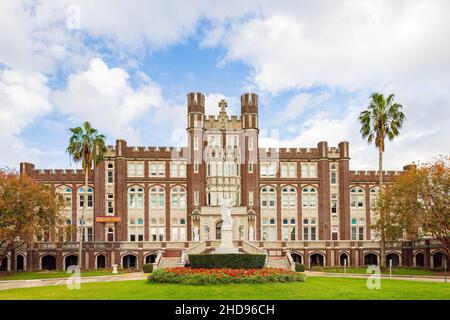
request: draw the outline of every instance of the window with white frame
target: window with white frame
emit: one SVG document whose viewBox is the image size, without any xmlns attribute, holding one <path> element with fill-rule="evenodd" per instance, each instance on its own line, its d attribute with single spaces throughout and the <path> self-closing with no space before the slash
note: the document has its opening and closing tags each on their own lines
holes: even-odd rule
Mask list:
<svg viewBox="0 0 450 320">
<path fill-rule="evenodd" d="M 289 218 L 287 217 L 282 219 L 282 240 L 285 241 L 292 240 L 290 241 L 296 240 L 296 219 L 294 218 Z"/>
<path fill-rule="evenodd" d="M 254 202 L 254 195 L 253 191 L 249 191 L 248 194 L 248 204 L 249 206 L 253 206 Z"/>
<path fill-rule="evenodd" d="M 317 240 L 317 228 L 316 219 L 314 218 L 310 218 L 306 217 L 303 221 L 303 240 L 309 240 L 313 241 Z"/>
<path fill-rule="evenodd" d="M 71 209 L 72 205 L 72 188 L 68 186 L 60 186 L 56 189 L 56 193 L 58 196 L 58 201 L 63 201 L 64 207 L 66 209 Z"/>
<path fill-rule="evenodd" d="M 163 187 L 159 186 L 154 186 L 150 188 L 150 194 L 149 192 L 150 198 L 150 208 L 153 209 L 161 209 L 165 208 L 165 191 Z"/>
<path fill-rule="evenodd" d="M 149 171 L 150 177 L 165 177 L 165 163 L 163 162 L 158 162 L 150 161 L 149 164 Z"/>
<path fill-rule="evenodd" d="M 301 164 L 301 177 L 304 178 L 317 178 L 317 163 L 313 162 L 304 162 L 302 163 Z"/>
<path fill-rule="evenodd" d="M 174 162 L 171 162 L 171 177 L 186 177 L 186 162 L 182 161 L 178 161 Z"/>
<path fill-rule="evenodd" d="M 144 164 L 143 162 L 129 161 L 127 162 L 128 168 L 128 177 L 143 177 L 144 175 Z"/>
<path fill-rule="evenodd" d="M 253 138 L 248 138 L 248 149 L 249 151 L 253 151 Z"/>
<path fill-rule="evenodd" d="M 199 139 L 198 137 L 194 137 L 193 140 L 193 146 L 194 150 L 199 150 Z"/>
<path fill-rule="evenodd" d="M 164 219 L 162 218 L 153 218 L 151 219 L 150 220 L 150 229 L 149 227 L 150 235 L 150 241 L 164 241 L 165 237 L 165 228 Z"/>
<path fill-rule="evenodd" d="M 109 193 L 106 198 L 107 209 L 107 213 L 110 214 L 114 214 L 114 198 L 113 194 Z"/>
<path fill-rule="evenodd" d="M 131 209 L 142 209 L 144 206 L 144 189 L 140 187 L 130 187 L 128 191 L 128 207 Z"/>
<path fill-rule="evenodd" d="M 352 187 L 350 191 L 350 202 L 351 208 L 363 208 L 364 206 L 365 194 L 363 188 L 359 187 Z"/>
<path fill-rule="evenodd" d="M 80 187 L 78 190 L 78 200 L 79 205 L 78 208 L 83 208 L 84 204 L 84 187 Z M 87 192 L 88 193 L 87 198 L 87 206 L 88 208 L 92 208 L 93 206 L 93 189 L 90 187 L 88 187 Z"/>
<path fill-rule="evenodd" d="M 176 186 L 171 189 L 171 208 L 176 209 L 184 209 L 186 206 L 186 190 L 185 188 L 180 186 Z"/>
<path fill-rule="evenodd" d="M 221 136 L 219 135 L 209 135 L 208 138 L 208 146 L 220 146 L 221 144 Z"/>
<path fill-rule="evenodd" d="M 129 241 L 144 241 L 144 219 L 141 217 L 130 217 L 129 221 L 128 230 L 129 237 Z"/>
<path fill-rule="evenodd" d="M 302 207 L 304 208 L 313 207 L 311 208 L 316 207 L 317 201 L 317 190 L 315 187 L 311 186 L 307 186 L 302 188 Z"/>
<path fill-rule="evenodd" d="M 330 166 L 330 184 L 332 185 L 336 185 L 337 183 L 337 167 L 335 163 L 332 163 Z"/>
<path fill-rule="evenodd" d="M 114 182 L 114 167 L 112 163 L 108 163 L 106 167 L 107 167 L 106 171 L 107 181 L 108 184 L 113 184 Z"/>
<path fill-rule="evenodd" d="M 273 218 L 265 218 L 263 219 L 262 220 L 262 236 L 263 240 L 269 240 L 271 241 L 276 240 L 277 236 L 276 235 L 276 220 Z"/>
<path fill-rule="evenodd" d="M 227 135 L 226 138 L 226 145 L 229 146 L 239 146 L 239 142 L 238 137 L 237 135 Z"/>
<path fill-rule="evenodd" d="M 253 172 L 253 168 L 254 166 L 253 161 L 249 161 L 248 164 L 248 173 L 252 174 Z"/>
<path fill-rule="evenodd" d="M 331 214 L 333 215 L 337 214 L 337 210 L 338 202 L 337 194 L 333 193 L 332 195 L 331 193 L 331 204 L 330 202 L 331 210 Z"/>
<path fill-rule="evenodd" d="M 171 221 L 171 241 L 186 241 L 186 220 L 183 218 L 178 219 L 174 217 Z"/>
<path fill-rule="evenodd" d="M 377 207 L 378 201 L 378 187 L 375 187 L 370 189 L 370 207 L 371 209 L 375 209 Z"/>
<path fill-rule="evenodd" d="M 297 189 L 292 186 L 286 186 L 282 188 L 281 199 L 281 204 L 282 208 L 296 208 L 297 204 L 297 194 L 296 190 Z"/>
<path fill-rule="evenodd" d="M 264 208 L 275 208 L 276 203 L 275 198 L 276 200 L 276 192 L 274 187 L 270 186 L 266 186 L 261 189 L 261 207 Z"/>
<path fill-rule="evenodd" d="M 297 176 L 297 164 L 294 162 L 284 162 L 286 163 L 281 163 L 281 177 L 284 178 L 296 178 Z"/>
<path fill-rule="evenodd" d="M 351 239 L 354 240 L 364 240 L 364 229 L 365 231 L 364 223 L 364 219 L 361 218 L 359 221 L 359 225 L 358 226 L 358 221 L 356 218 L 352 218 L 351 221 Z"/>
<path fill-rule="evenodd" d="M 263 177 L 275 177 L 276 173 L 276 162 L 261 162 L 260 165 L 260 176 Z"/>
</svg>

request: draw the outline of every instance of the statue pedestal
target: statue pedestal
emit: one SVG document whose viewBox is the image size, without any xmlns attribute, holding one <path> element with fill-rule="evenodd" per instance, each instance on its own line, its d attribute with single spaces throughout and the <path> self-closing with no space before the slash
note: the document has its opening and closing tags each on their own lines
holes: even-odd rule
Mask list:
<svg viewBox="0 0 450 320">
<path fill-rule="evenodd" d="M 214 253 L 239 253 L 238 248 L 234 247 L 233 244 L 232 238 L 233 234 L 232 229 L 233 228 L 227 229 L 222 228 L 221 233 L 221 242 L 220 246 L 216 249 L 215 249 Z"/>
</svg>

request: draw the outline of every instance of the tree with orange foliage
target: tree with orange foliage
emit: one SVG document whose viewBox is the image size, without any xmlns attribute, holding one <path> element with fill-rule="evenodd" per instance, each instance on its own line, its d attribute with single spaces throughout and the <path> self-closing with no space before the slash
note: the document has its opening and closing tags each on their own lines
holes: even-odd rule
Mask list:
<svg viewBox="0 0 450 320">
<path fill-rule="evenodd" d="M 48 187 L 41 184 L 29 177 L 20 175 L 14 171 L 6 169 L 0 169 L 0 261 L 12 251 L 34 241 L 36 236 L 41 234 L 45 231 L 54 231 L 61 224 L 60 211 L 61 203 L 50 190 Z"/>
<path fill-rule="evenodd" d="M 431 162 L 416 166 L 411 166 L 402 174 L 398 177 L 392 185 L 388 188 L 383 196 L 382 206 L 386 213 L 385 224 L 378 222 L 374 225 L 377 230 L 383 228 L 387 239 L 394 240 L 401 238 L 411 239 L 415 239 L 427 237 L 439 240 L 441 243 L 446 255 L 450 260 L 450 157 L 447 156 L 438 158 Z"/>
</svg>

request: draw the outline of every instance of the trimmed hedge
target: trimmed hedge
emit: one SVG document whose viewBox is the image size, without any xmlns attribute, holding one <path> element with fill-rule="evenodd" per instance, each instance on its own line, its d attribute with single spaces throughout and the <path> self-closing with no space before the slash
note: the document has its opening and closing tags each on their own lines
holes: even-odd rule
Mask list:
<svg viewBox="0 0 450 320">
<path fill-rule="evenodd" d="M 295 266 L 295 271 L 298 272 L 304 272 L 305 270 L 305 265 L 300 263 L 296 263 Z"/>
<path fill-rule="evenodd" d="M 232 253 L 234 254 L 193 254 L 189 255 L 189 264 L 191 268 L 205 268 L 209 269 L 214 268 L 220 268 L 243 269 L 259 269 L 264 267 L 267 256 L 258 254 Z"/>
<path fill-rule="evenodd" d="M 143 272 L 146 273 L 152 273 L 153 271 L 153 264 L 144 264 L 143 267 Z"/>
</svg>

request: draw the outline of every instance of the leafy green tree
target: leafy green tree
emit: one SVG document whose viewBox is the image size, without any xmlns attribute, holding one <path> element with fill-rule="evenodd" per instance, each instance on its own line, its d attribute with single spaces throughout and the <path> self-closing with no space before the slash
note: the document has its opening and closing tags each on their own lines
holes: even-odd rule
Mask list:
<svg viewBox="0 0 450 320">
<path fill-rule="evenodd" d="M 81 269 L 82 263 L 82 246 L 85 224 L 85 217 L 88 200 L 88 181 L 89 173 L 92 169 L 94 167 L 104 160 L 104 156 L 107 150 L 105 142 L 105 136 L 101 134 L 86 121 L 81 127 L 70 128 L 71 135 L 69 145 L 66 150 L 69 154 L 72 160 L 77 163 L 81 163 L 84 174 L 85 181 L 84 188 L 84 197 L 82 213 L 79 230 L 79 246 L 78 265 Z"/>
<path fill-rule="evenodd" d="M 381 93 L 375 92 L 371 94 L 369 105 L 366 110 L 361 112 L 359 118 L 361 125 L 360 132 L 362 136 L 369 144 L 373 143 L 378 150 L 379 158 L 379 190 L 380 196 L 383 192 L 383 177 L 382 173 L 383 167 L 383 153 L 385 150 L 385 139 L 392 140 L 399 135 L 405 116 L 402 111 L 402 105 L 394 102 L 394 94 L 391 94 L 386 97 Z M 380 215 L 379 219 L 380 243 L 381 266 L 385 266 L 385 227 L 387 226 L 385 217 L 385 213 L 383 209 L 379 210 Z M 382 202 L 382 197 L 379 198 Z"/>
<path fill-rule="evenodd" d="M 12 251 L 33 242 L 37 236 L 41 235 L 45 232 L 49 234 L 53 232 L 62 225 L 62 218 L 60 212 L 61 206 L 61 202 L 57 200 L 48 187 L 39 183 L 33 179 L 27 176 L 18 174 L 14 171 L 6 169 L 0 169 L 0 262 Z"/>
</svg>

